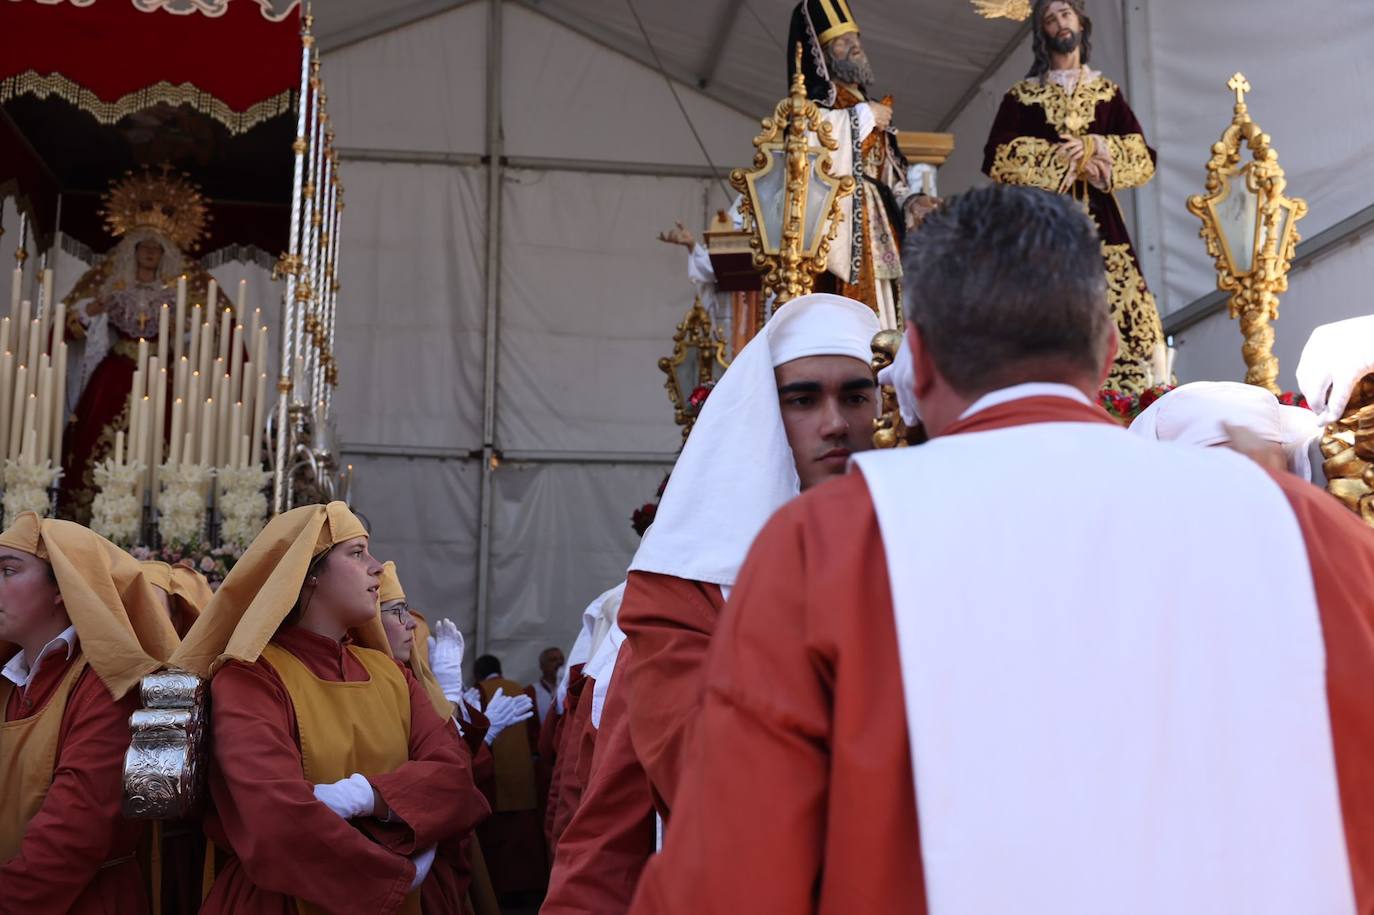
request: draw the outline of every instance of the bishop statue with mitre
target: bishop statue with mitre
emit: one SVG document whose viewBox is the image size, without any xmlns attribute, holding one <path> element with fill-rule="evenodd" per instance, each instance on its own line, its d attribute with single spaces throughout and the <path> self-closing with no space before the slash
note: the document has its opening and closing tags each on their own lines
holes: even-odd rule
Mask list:
<svg viewBox="0 0 1374 915">
<path fill-rule="evenodd" d="M 832 173 L 838 176 L 852 175 L 856 180 L 856 191 L 841 202 L 843 219 L 829 253 L 827 273 L 817 278 L 816 291 L 831 291 L 864 302 L 874 309 L 884 330 L 901 328 L 902 314 L 900 300 L 901 248 L 910 210 L 913 223 L 927 200 L 898 146 L 896 132 L 891 125 L 893 98 L 871 98 L 874 75 L 860 41 L 860 28 L 846 0 L 804 0 L 793 10 L 788 43 L 789 84 L 795 75 L 796 50 L 799 44 L 808 98 L 817 103 L 840 148 L 832 153 Z"/>
</svg>

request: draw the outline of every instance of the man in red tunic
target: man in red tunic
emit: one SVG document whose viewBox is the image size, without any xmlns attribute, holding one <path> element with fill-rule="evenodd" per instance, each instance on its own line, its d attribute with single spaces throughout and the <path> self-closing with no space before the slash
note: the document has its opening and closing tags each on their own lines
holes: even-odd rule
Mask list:
<svg viewBox="0 0 1374 915">
<path fill-rule="evenodd" d="M 0 731 L 0 913 L 74 913 L 135 912 L 147 910 L 146 885 L 135 856 L 148 824 L 121 816 L 123 758 L 130 742 L 129 716 L 139 703 L 134 686 L 171 654 L 177 642 L 173 626 L 136 560 L 88 529 L 66 521 L 41 520 L 25 512 L 0 537 L 0 703 L 4 716 Z"/>
<path fill-rule="evenodd" d="M 931 443 L 857 458 L 859 470 L 790 502 L 758 536 L 712 647 L 707 690 L 665 850 L 643 876 L 634 913 L 1028 912 L 1370 912 L 1374 903 L 1374 722 L 1367 687 L 1374 675 L 1374 535 L 1333 499 L 1290 474 L 1271 474 L 1232 451 L 1145 441 L 1112 424 L 1091 400 L 1115 353 L 1096 230 L 1072 202 L 1036 190 L 993 187 L 970 192 L 927 221 L 905 252 L 915 390 Z M 1169 520 L 1172 536 L 1144 538 L 1122 497 Z M 1149 558 L 1133 565 L 1117 556 L 1140 545 Z"/>
<path fill-rule="evenodd" d="M 650 779 L 659 813 L 668 815 L 681 774 L 684 750 L 704 689 L 702 667 L 720 609 L 755 534 L 770 514 L 802 490 L 843 471 L 851 454 L 870 446 L 877 399 L 868 359 L 878 323 L 871 311 L 855 300 L 815 293 L 784 304 L 732 364 L 708 400 L 676 464 L 655 518 L 632 562 L 618 620 L 633 651 L 623 674 L 633 747 Z"/>
</svg>

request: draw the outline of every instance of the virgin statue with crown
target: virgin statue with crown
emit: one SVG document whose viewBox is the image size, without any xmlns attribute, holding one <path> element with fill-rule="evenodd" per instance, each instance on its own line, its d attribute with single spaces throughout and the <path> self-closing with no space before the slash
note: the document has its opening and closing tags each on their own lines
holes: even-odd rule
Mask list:
<svg viewBox="0 0 1374 915">
<path fill-rule="evenodd" d="M 128 398 L 137 364 L 139 340 L 156 343 L 164 304 L 174 314 L 179 278 L 186 276 L 188 307 L 205 303 L 210 277 L 192 255 L 205 233 L 208 216 L 205 200 L 192 182 L 165 169 L 126 175 L 113 185 L 103 201 L 107 228 L 117 241 L 113 248 L 81 277 L 63 301 L 67 307 L 67 339 L 84 343 L 77 377 L 71 378 L 77 401 L 65 441 L 60 501 L 60 516 L 84 523 L 89 522 L 91 502 L 95 494 L 94 467 L 112 453 L 117 433 L 129 431 Z M 229 301 L 220 293 L 220 305 Z"/>
</svg>

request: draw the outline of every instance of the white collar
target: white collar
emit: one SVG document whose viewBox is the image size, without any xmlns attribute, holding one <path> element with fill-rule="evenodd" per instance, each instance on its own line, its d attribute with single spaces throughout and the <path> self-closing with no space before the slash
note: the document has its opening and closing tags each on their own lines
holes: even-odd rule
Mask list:
<svg viewBox="0 0 1374 915">
<path fill-rule="evenodd" d="M 987 393 L 974 402 L 958 417 L 960 421 L 977 413 L 1015 400 L 1040 396 L 1053 396 L 1075 400 L 1091 407 L 1093 403 L 1080 389 L 1068 384 L 1044 382 L 1030 382 L 1015 385 Z"/>
<path fill-rule="evenodd" d="M 0 671 L 1 675 L 22 689 L 26 688 L 37 674 L 45 657 L 58 648 L 64 642 L 66 646 L 66 659 L 70 660 L 74 651 L 77 638 L 74 625 L 69 625 L 66 629 L 44 646 L 40 652 L 31 669 L 25 658 L 25 653 L 21 648 Z"/>
</svg>

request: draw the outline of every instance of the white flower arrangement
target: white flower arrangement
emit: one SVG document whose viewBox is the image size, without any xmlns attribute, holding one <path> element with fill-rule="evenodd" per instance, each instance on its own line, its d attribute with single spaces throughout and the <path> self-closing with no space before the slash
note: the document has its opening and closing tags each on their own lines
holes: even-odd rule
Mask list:
<svg viewBox="0 0 1374 915">
<path fill-rule="evenodd" d="M 122 465 L 108 459 L 96 465 L 93 471 L 94 480 L 99 489 L 92 502 L 91 529 L 122 547 L 131 547 L 139 536 L 142 518 L 142 504 L 134 493 L 140 477 L 147 468 L 140 462 Z"/>
<path fill-rule="evenodd" d="M 203 541 L 207 506 L 206 501 L 213 472 L 211 468 L 194 464 L 179 464 L 175 466 L 164 464 L 158 475 L 163 488 L 158 497 L 158 528 L 162 544 L 196 545 Z"/>
<path fill-rule="evenodd" d="M 220 545 L 244 550 L 264 527 L 268 506 L 264 489 L 271 475 L 257 467 L 229 468 L 225 467 L 217 470 L 219 488 L 217 506 L 220 517 Z"/>
<path fill-rule="evenodd" d="M 48 490 L 62 473 L 60 468 L 54 469 L 49 460 L 41 464 L 23 463 L 13 460 L 5 460 L 3 478 L 5 486 L 3 523 L 5 528 L 9 527 L 17 516 L 26 511 L 34 511 L 41 517 L 46 517 L 51 509 Z"/>
</svg>

